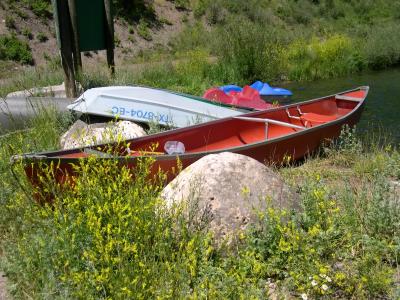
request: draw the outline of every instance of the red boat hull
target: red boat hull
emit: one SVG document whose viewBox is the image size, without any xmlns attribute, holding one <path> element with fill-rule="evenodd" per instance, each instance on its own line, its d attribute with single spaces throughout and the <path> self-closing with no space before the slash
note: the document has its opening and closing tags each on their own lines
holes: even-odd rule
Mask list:
<svg viewBox="0 0 400 300">
<path fill-rule="evenodd" d="M 151 156 L 155 159 L 151 173 L 156 174 L 160 169 L 167 174 L 167 182 L 173 179 L 177 174 L 178 165 L 185 168 L 205 155 L 227 151 L 244 155 L 251 157 L 261 162 L 278 163 L 289 160 L 294 160 L 304 157 L 319 147 L 323 141 L 336 138 L 340 135 L 343 125 L 353 126 L 359 121 L 368 91 L 368 87 L 363 87 L 318 99 L 276 108 L 271 110 L 250 113 L 237 117 L 227 118 L 148 136 L 128 141 L 130 145 L 130 152 L 120 145 L 112 144 L 99 145 L 90 149 L 104 150 L 111 149 L 118 155 L 113 158 L 134 171 L 139 157 Z M 79 171 L 73 170 L 72 166 L 88 158 L 92 153 L 85 152 L 86 148 L 34 154 L 26 154 L 14 157 L 14 160 L 20 159 L 24 160 L 26 174 L 34 185 L 39 185 L 38 175 L 41 171 L 40 165 L 51 166 L 53 170 L 56 181 L 62 184 L 73 181 L 74 176 L 79 175 Z M 186 153 L 178 155 L 158 154 L 163 151 L 163 145 L 170 140 L 184 142 L 186 149 Z M 136 155 L 151 150 L 155 154 Z M 263 120 L 268 120 L 269 126 L 267 132 Z M 111 159 L 99 155 L 98 159 Z"/>
</svg>

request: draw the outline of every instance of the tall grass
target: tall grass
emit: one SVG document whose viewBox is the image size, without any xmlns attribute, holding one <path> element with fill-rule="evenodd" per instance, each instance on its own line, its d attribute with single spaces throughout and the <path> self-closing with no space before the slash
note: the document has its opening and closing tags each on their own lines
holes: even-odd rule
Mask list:
<svg viewBox="0 0 400 300">
<path fill-rule="evenodd" d="M 5 80 L 5 83 L 0 86 L 0 97 L 5 97 L 9 93 L 17 91 L 26 90 L 37 87 L 42 87 L 54 85 L 59 85 L 64 79 L 62 71 L 58 68 L 54 68 L 50 66 L 50 67 L 27 68 L 20 71 L 16 74 L 11 76 Z M 9 73 L 7 69 L 3 72 Z"/>
</svg>

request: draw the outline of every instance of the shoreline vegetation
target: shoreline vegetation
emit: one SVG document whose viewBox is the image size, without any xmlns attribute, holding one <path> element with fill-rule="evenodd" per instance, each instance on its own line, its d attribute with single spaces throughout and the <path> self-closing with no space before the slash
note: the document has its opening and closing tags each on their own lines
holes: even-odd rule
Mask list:
<svg viewBox="0 0 400 300">
<path fill-rule="evenodd" d="M 89 59 L 83 69 L 85 73 L 80 80 L 84 88 L 116 84 L 142 84 L 200 95 L 209 87 L 232 83 L 243 85 L 258 80 L 278 84 L 283 81 L 306 81 L 346 76 L 346 75 L 398 66 L 400 62 L 400 43 L 399 6 L 397 2 L 385 0 L 375 1 L 310 0 L 262 1 L 198 0 L 194 1 L 178 0 L 172 2 L 188 20 L 169 42 L 167 46 L 156 46 L 136 54 L 125 56 L 117 67 L 117 79 L 109 78 L 105 65 L 94 69 Z M 44 53 L 45 57 L 44 62 L 34 67 L 27 67 L 27 71 L 4 82 L 0 88 L 0 96 L 4 96 L 14 88 L 16 84 L 24 88 L 60 84 L 63 80 L 59 58 L 57 54 Z M 10 68 L 6 60 L 33 63 L 27 43 L 31 40 L 26 38 L 18 28 L 9 28 L 10 33 L 0 37 L 0 69 L 7 74 Z M 116 0 L 117 12 L 117 19 L 128 24 L 147 24 L 146 30 L 157 30 L 157 17 L 154 13 L 154 5 L 138 0 L 139 5 L 134 9 L 123 12 L 121 2 Z M 46 12 L 51 11 L 50 1 L 40 0 L 43 5 L 34 4 Z M 40 16 L 50 22 L 51 14 L 39 13 Z M 9 4 L 10 10 L 15 10 L 15 5 Z M 124 50 L 117 43 L 117 51 Z M 142 19 L 138 18 L 143 10 Z"/>
<path fill-rule="evenodd" d="M 145 180 L 150 161 L 143 161 L 136 181 L 132 182 L 127 171 L 116 167 L 112 161 L 108 166 L 92 160 L 84 167 L 86 176 L 81 176 L 74 189 L 61 190 L 50 182 L 47 188 L 59 191 L 52 206 L 38 206 L 33 199 L 34 192 L 20 166 L 10 166 L 11 155 L 58 148 L 59 138 L 72 122 L 71 115 L 58 113 L 49 108 L 40 108 L 37 115 L 26 123 L 27 131 L 12 132 L 0 137 L 0 268 L 8 276 L 10 294 L 16 299 L 138 299 L 159 298 L 262 299 L 277 296 L 299 299 L 400 299 L 400 154 L 398 146 L 386 139 L 385 132 L 373 133 L 366 137 L 347 127 L 333 145 L 326 146 L 300 163 L 291 163 L 275 169 L 299 195 L 303 211 L 297 214 L 269 209 L 260 213 L 260 221 L 243 234 L 235 247 L 216 246 L 207 230 L 196 230 L 182 214 L 182 208 L 166 209 L 159 196 L 162 185 L 151 184 Z M 394 1 L 297 0 L 293 1 L 172 0 L 176 7 L 193 16 L 167 47 L 156 47 L 124 61 L 118 66 L 115 78 L 110 78 L 105 64 L 94 66 L 86 62 L 79 80 L 84 89 L 110 85 L 140 84 L 200 95 L 209 87 L 230 83 L 247 84 L 258 79 L 270 82 L 315 80 L 392 67 L 400 64 L 400 5 Z M 23 50 L 26 63 L 32 64 L 29 46 L 24 42 L 32 36 L 11 28 L 11 34 L 0 39 L 0 98 L 16 90 L 60 84 L 63 80 L 59 57 L 46 54 L 45 64 L 26 67 L 22 72 L 13 70 L 19 58 L 16 52 Z M 151 33 L 154 15 L 147 1 L 137 0 L 139 10 L 145 10 L 146 21 L 140 19 L 141 13 L 132 7 L 127 12 L 119 11 L 118 17 L 138 23 L 148 39 Z M 24 5 L 31 5 L 33 13 L 48 23 L 51 17 L 50 1 L 23 0 Z M 7 25 L 16 27 L 16 22 L 8 18 Z M 115 0 L 119 9 L 122 2 Z"/>
</svg>

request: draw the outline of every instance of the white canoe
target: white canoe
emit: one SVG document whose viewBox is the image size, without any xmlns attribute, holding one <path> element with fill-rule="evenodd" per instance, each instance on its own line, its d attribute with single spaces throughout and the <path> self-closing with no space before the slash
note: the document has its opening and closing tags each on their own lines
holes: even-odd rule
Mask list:
<svg viewBox="0 0 400 300">
<path fill-rule="evenodd" d="M 180 94 L 163 90 L 136 86 L 115 86 L 111 87 L 92 88 L 86 91 L 67 108 L 78 113 L 109 117 L 117 117 L 121 119 L 147 123 L 152 122 L 175 127 L 184 127 L 191 124 L 209 121 L 231 116 L 236 116 L 246 112 L 218 103 L 214 103 L 198 97 Z"/>
</svg>

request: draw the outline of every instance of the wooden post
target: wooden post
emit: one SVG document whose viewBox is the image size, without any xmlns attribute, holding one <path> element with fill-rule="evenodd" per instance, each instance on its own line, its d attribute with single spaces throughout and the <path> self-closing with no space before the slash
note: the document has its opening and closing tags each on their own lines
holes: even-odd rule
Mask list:
<svg viewBox="0 0 400 300">
<path fill-rule="evenodd" d="M 75 77 L 75 71 L 73 59 L 73 48 L 71 42 L 73 39 L 73 35 L 71 29 L 70 18 L 67 0 L 56 0 L 57 6 L 55 9 L 56 22 L 58 21 L 58 25 L 59 29 L 61 58 L 65 76 L 65 82 L 66 96 L 69 98 L 73 98 L 77 97 L 77 93 Z"/>
<path fill-rule="evenodd" d="M 114 31 L 113 20 L 112 11 L 111 4 L 112 6 L 111 0 L 104 0 L 104 4 L 106 20 L 106 34 L 107 56 L 107 61 L 111 76 L 114 76 L 115 72 L 114 51 Z"/>
<path fill-rule="evenodd" d="M 81 72 L 82 68 L 82 64 L 80 48 L 79 43 L 79 37 L 77 19 L 76 4 L 75 0 L 68 0 L 69 11 L 71 28 L 72 28 L 72 32 L 73 42 L 72 40 L 73 59 L 75 72 L 78 76 Z"/>
</svg>

